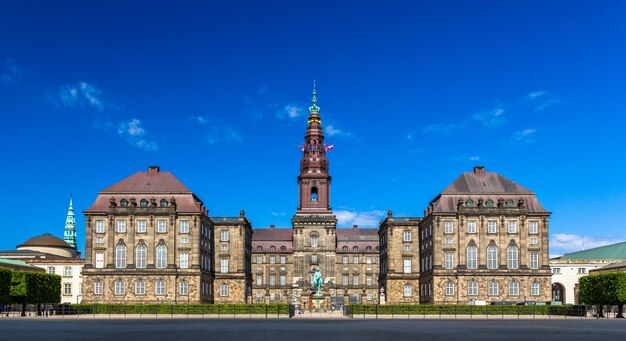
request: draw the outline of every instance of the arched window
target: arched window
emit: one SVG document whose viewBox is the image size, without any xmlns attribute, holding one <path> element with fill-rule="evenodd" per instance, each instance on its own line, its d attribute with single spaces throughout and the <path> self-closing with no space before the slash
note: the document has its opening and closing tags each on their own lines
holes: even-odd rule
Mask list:
<svg viewBox="0 0 626 341">
<path fill-rule="evenodd" d="M 470 269 L 476 269 L 477 267 L 477 248 L 475 245 L 471 245 L 467 247 L 467 268 Z"/>
<path fill-rule="evenodd" d="M 188 292 L 189 286 L 188 282 L 183 280 L 183 281 L 180 282 L 179 287 L 179 294 L 182 295 L 188 295 Z"/>
<path fill-rule="evenodd" d="M 159 268 L 165 268 L 167 265 L 167 249 L 166 245 L 161 244 L 157 246 L 156 251 L 156 267 Z"/>
<path fill-rule="evenodd" d="M 147 251 L 147 247 L 142 244 L 136 247 L 136 260 L 135 262 L 136 268 L 146 268 Z"/>
<path fill-rule="evenodd" d="M 469 208 L 473 208 L 474 206 L 474 201 L 472 199 L 468 199 L 465 204 L 465 206 Z"/>
<path fill-rule="evenodd" d="M 162 199 L 160 202 L 160 207 L 167 207 L 168 205 L 168 201 L 166 199 Z"/>
<path fill-rule="evenodd" d="M 514 206 L 514 201 L 512 200 L 507 200 L 506 203 L 506 207 L 509 208 L 513 208 Z"/>
<path fill-rule="evenodd" d="M 125 268 L 126 266 L 126 246 L 121 244 L 116 247 L 116 268 Z"/>
<path fill-rule="evenodd" d="M 358 246 L 353 246 L 352 250 L 355 252 L 357 252 L 359 250 Z"/>
<path fill-rule="evenodd" d="M 155 295 L 165 295 L 166 291 L 166 284 L 164 280 L 157 280 L 155 284 Z"/>
<path fill-rule="evenodd" d="M 138 279 L 135 283 L 135 294 L 138 295 L 145 295 L 145 283 L 142 279 Z"/>
<path fill-rule="evenodd" d="M 486 206 L 486 207 L 491 208 L 495 207 L 494 206 L 494 201 L 490 199 L 488 201 L 487 199 Z"/>
<path fill-rule="evenodd" d="M 446 296 L 453 296 L 454 294 L 454 283 L 450 281 L 447 281 L 445 285 L 445 292 Z"/>
<path fill-rule="evenodd" d="M 412 295 L 412 286 L 408 283 L 404 285 L 403 296 L 406 297 L 411 297 Z"/>
<path fill-rule="evenodd" d="M 103 282 L 99 280 L 96 280 L 94 283 L 94 294 L 97 295 L 102 295 L 103 291 Z"/>
<path fill-rule="evenodd" d="M 510 269 L 517 269 L 518 267 L 518 250 L 517 246 L 513 245 L 511 245 L 507 247 L 507 267 Z"/>
<path fill-rule="evenodd" d="M 477 296 L 478 294 L 478 283 L 474 280 L 472 280 L 468 282 L 468 295 L 473 296 Z"/>
<path fill-rule="evenodd" d="M 495 296 L 499 295 L 499 285 L 497 281 L 493 280 L 491 280 L 488 284 L 488 292 L 489 296 Z"/>
<path fill-rule="evenodd" d="M 371 246 L 367 246 L 366 249 L 366 251 L 371 251 L 372 249 L 372 247 Z"/>
<path fill-rule="evenodd" d="M 286 245 L 285 247 L 284 245 L 280 247 L 281 252 L 282 251 L 286 251 Z"/>
<path fill-rule="evenodd" d="M 315 233 L 311 233 L 310 238 L 310 243 L 311 247 L 318 247 L 318 234 L 314 232 Z"/>
<path fill-rule="evenodd" d="M 257 246 L 256 250 L 257 248 L 257 251 L 262 251 L 263 247 L 262 249 L 262 246 Z"/>
<path fill-rule="evenodd" d="M 490 269 L 496 269 L 498 268 L 497 251 L 497 247 L 494 245 L 489 245 L 487 248 L 487 268 Z"/>
<path fill-rule="evenodd" d="M 120 202 L 120 206 L 123 207 L 128 207 L 129 202 L 125 199 L 122 199 Z"/>
<path fill-rule="evenodd" d="M 310 199 L 311 203 L 316 204 L 317 204 L 318 200 L 318 190 L 315 186 L 311 188 L 311 197 Z"/>
<path fill-rule="evenodd" d="M 515 281 L 517 280 L 513 280 L 509 282 L 509 295 L 512 296 L 519 296 L 519 282 Z"/>
<path fill-rule="evenodd" d="M 533 281 L 531 285 L 531 295 L 534 296 L 539 296 L 540 292 L 540 283 L 536 281 Z"/>
<path fill-rule="evenodd" d="M 348 247 L 347 246 L 343 246 L 342 249 L 342 251 L 348 251 Z"/>
<path fill-rule="evenodd" d="M 148 201 L 146 199 L 142 199 L 140 202 L 140 207 L 147 207 L 148 205 Z"/>
<path fill-rule="evenodd" d="M 275 251 L 276 249 L 277 248 L 273 245 L 270 246 L 270 251 Z"/>
<path fill-rule="evenodd" d="M 125 293 L 125 282 L 120 279 L 119 279 L 114 282 L 115 291 L 115 295 L 124 295 Z"/>
</svg>

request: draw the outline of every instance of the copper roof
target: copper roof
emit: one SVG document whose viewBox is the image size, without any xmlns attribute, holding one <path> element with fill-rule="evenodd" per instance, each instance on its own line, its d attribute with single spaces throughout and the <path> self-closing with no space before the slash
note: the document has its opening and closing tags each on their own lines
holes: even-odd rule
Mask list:
<svg viewBox="0 0 626 341">
<path fill-rule="evenodd" d="M 191 191 L 170 172 L 160 171 L 159 167 L 151 166 L 147 172 L 138 172 L 116 183 L 100 192 L 101 193 L 191 193 Z"/>
<path fill-rule="evenodd" d="M 17 248 L 24 247 L 54 247 L 74 249 L 68 243 L 63 240 L 48 233 L 42 235 L 30 238 L 24 243 L 17 246 Z"/>
</svg>

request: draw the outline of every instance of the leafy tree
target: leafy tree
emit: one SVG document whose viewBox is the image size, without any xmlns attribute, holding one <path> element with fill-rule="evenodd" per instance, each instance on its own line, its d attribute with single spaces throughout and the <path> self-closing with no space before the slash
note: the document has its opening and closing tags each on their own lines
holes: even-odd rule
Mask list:
<svg viewBox="0 0 626 341">
<path fill-rule="evenodd" d="M 56 303 L 60 303 L 61 295 L 61 277 L 57 275 L 31 272 L 16 271 L 12 272 L 10 294 L 13 302 L 22 303 L 22 316 L 24 316 L 26 304 Z"/>
<path fill-rule="evenodd" d="M 4 268 L 0 268 L 0 304 L 5 304 L 10 303 L 10 291 L 12 271 Z"/>
<path fill-rule="evenodd" d="M 618 313 L 617 318 L 624 318 L 622 311 L 623 307 L 626 302 L 626 273 L 622 272 L 616 272 L 614 273 L 608 273 L 585 276 L 579 279 L 580 291 L 580 299 L 585 303 L 598 305 L 599 316 L 603 317 L 602 305 L 618 305 Z"/>
</svg>

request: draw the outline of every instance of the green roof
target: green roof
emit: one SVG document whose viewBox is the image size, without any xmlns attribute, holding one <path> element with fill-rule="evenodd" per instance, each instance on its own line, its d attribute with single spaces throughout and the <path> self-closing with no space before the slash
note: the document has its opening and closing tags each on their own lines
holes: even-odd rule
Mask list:
<svg viewBox="0 0 626 341">
<path fill-rule="evenodd" d="M 581 251 L 565 254 L 559 259 L 563 260 L 619 260 L 626 259 L 626 242 L 621 242 L 619 243 L 613 244 Z"/>
</svg>

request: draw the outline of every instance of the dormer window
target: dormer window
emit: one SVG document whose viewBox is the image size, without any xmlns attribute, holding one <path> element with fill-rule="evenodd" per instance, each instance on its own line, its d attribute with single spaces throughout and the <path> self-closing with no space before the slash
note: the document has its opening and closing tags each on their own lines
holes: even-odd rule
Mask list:
<svg viewBox="0 0 626 341">
<path fill-rule="evenodd" d="M 467 200 L 465 204 L 467 208 L 473 208 L 474 206 L 474 201 L 470 199 L 468 200 Z"/>
<path fill-rule="evenodd" d="M 285 247 L 284 245 L 280 247 L 281 252 L 282 251 L 286 251 L 286 245 Z"/>
<path fill-rule="evenodd" d="M 512 200 L 507 200 L 506 203 L 506 207 L 509 208 L 513 208 L 514 206 L 514 201 Z"/>
<path fill-rule="evenodd" d="M 487 199 L 486 206 L 486 207 L 491 208 L 495 207 L 494 206 L 494 201 L 490 199 L 488 201 Z"/>
<path fill-rule="evenodd" d="M 120 206 L 123 207 L 128 207 L 129 203 L 127 200 L 123 199 L 120 202 Z"/>
<path fill-rule="evenodd" d="M 347 246 L 343 246 L 342 249 L 342 251 L 348 251 L 348 247 Z"/>
<path fill-rule="evenodd" d="M 318 191 L 317 187 L 312 187 L 311 190 L 311 203 L 316 204 L 317 204 L 318 200 Z"/>
<path fill-rule="evenodd" d="M 140 207 L 147 207 L 148 205 L 148 201 L 144 199 L 143 198 L 140 202 Z"/>
<path fill-rule="evenodd" d="M 168 201 L 164 199 L 163 198 L 160 202 L 160 207 L 167 207 L 168 205 Z"/>
<path fill-rule="evenodd" d="M 271 246 L 270 247 L 270 251 L 275 251 L 276 249 L 277 248 L 273 245 Z"/>
<path fill-rule="evenodd" d="M 257 248 L 257 251 L 262 251 L 262 246 L 257 246 L 256 250 Z"/>
<path fill-rule="evenodd" d="M 352 250 L 356 252 L 357 251 L 359 250 L 358 246 L 354 246 Z"/>
</svg>

